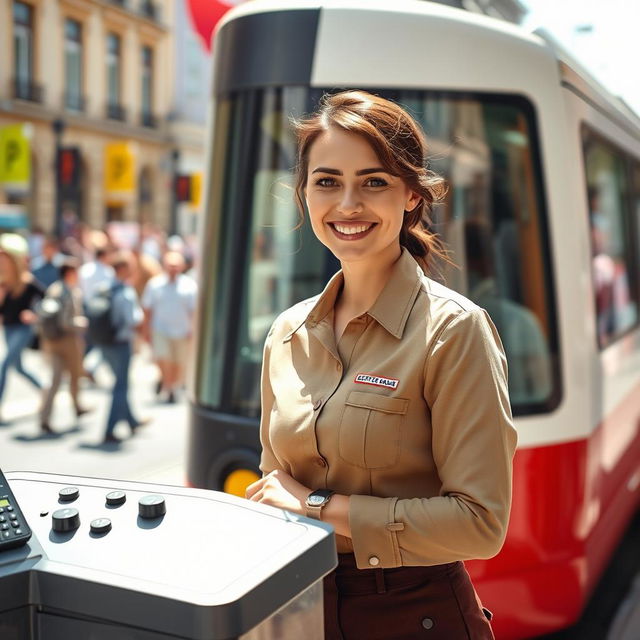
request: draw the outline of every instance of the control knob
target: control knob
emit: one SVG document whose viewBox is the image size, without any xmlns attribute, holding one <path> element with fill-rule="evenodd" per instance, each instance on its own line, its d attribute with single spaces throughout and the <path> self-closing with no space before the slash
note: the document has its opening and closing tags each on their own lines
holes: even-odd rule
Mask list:
<svg viewBox="0 0 640 640">
<path fill-rule="evenodd" d="M 59 491 L 59 497 L 60 501 L 65 502 L 71 502 L 77 499 L 79 495 L 79 489 L 73 486 L 69 486 L 64 488 Z"/>
<path fill-rule="evenodd" d="M 166 504 L 164 498 L 160 495 L 152 494 L 143 497 L 139 499 L 139 516 L 146 519 L 151 519 L 163 516 L 166 512 Z"/>
<path fill-rule="evenodd" d="M 80 525 L 80 519 L 78 510 L 74 508 L 66 508 L 55 511 L 52 515 L 52 528 L 54 532 L 64 533 L 76 530 Z"/>
</svg>

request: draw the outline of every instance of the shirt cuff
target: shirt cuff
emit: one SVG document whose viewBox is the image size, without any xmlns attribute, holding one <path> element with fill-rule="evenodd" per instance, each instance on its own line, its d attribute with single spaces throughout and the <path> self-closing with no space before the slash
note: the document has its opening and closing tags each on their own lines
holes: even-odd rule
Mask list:
<svg viewBox="0 0 640 640">
<path fill-rule="evenodd" d="M 396 533 L 404 528 L 404 524 L 394 522 L 394 514 L 397 497 L 385 498 L 363 495 L 351 495 L 349 503 L 349 521 L 356 564 L 359 569 L 390 568 L 402 566 L 402 562 Z"/>
</svg>

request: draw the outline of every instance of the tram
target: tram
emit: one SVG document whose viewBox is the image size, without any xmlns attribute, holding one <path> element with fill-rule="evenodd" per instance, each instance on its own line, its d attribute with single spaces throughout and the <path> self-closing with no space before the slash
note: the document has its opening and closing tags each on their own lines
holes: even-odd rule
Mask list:
<svg viewBox="0 0 640 640">
<path fill-rule="evenodd" d="M 544 33 L 530 34 L 513 25 L 429 2 L 325 2 L 256 0 L 231 10 L 216 31 L 206 216 L 202 232 L 202 283 L 197 332 L 197 360 L 192 388 L 188 478 L 191 485 L 240 493 L 259 474 L 260 373 L 263 343 L 272 322 L 283 309 L 320 291 L 339 266 L 300 219 L 293 203 L 291 174 L 296 150 L 289 119 L 311 112 L 324 93 L 353 87 L 369 90 L 403 104 L 422 125 L 430 142 L 430 168 L 448 178 L 447 198 L 434 209 L 434 226 L 450 248 L 457 268 L 441 265 L 444 282 L 487 309 L 500 331 L 509 363 L 509 390 L 519 441 L 514 463 L 513 507 L 505 546 L 496 558 L 466 563 L 483 601 L 493 612 L 497 639 L 530 638 L 567 627 L 579 618 L 638 509 L 640 494 L 640 119 L 621 101 L 611 95 Z"/>
</svg>

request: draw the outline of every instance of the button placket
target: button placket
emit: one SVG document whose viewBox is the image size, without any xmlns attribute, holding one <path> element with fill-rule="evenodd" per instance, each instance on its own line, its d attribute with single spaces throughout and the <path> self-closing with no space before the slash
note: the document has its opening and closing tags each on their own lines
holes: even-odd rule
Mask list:
<svg viewBox="0 0 640 640">
<path fill-rule="evenodd" d="M 318 469 L 325 469 L 325 475 L 328 468 L 328 462 L 320 453 L 318 445 L 317 429 L 317 421 L 324 406 L 333 395 L 337 389 L 342 379 L 342 364 L 338 357 L 332 353 L 331 355 L 335 358 L 339 375 L 332 387 L 324 397 L 316 399 L 313 405 L 313 423 L 312 427 L 313 439 L 313 444 L 315 455 L 314 462 Z"/>
</svg>

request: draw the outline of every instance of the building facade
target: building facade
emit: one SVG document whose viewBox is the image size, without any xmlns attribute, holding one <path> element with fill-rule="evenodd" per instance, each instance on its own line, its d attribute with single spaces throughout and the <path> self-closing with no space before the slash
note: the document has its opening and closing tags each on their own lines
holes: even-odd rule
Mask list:
<svg viewBox="0 0 640 640">
<path fill-rule="evenodd" d="M 21 213 L 28 224 L 52 232 L 76 220 L 98 228 L 110 221 L 151 221 L 167 227 L 172 215 L 172 152 L 176 146 L 169 129 L 168 118 L 172 107 L 174 42 L 170 23 L 173 11 L 172 0 L 11 0 L 0 3 L 0 213 Z M 12 226 L 0 214 L 0 227 Z"/>
</svg>

